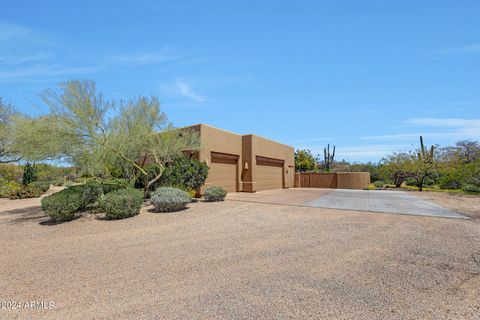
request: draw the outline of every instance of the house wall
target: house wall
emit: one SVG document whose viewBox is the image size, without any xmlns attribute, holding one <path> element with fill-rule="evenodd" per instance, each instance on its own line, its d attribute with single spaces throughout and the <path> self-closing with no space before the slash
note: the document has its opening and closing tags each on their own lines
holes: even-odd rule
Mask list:
<svg viewBox="0 0 480 320">
<path fill-rule="evenodd" d="M 229 167 L 225 164 L 232 163 L 232 156 L 238 156 L 238 160 L 235 164 L 236 176 L 236 190 L 229 190 L 230 192 L 235 191 L 254 192 L 259 190 L 258 185 L 262 189 L 276 187 L 290 188 L 294 186 L 294 148 L 274 141 L 254 135 L 240 135 L 203 124 L 199 124 L 191 127 L 187 127 L 198 131 L 200 136 L 201 144 L 197 157 L 201 161 L 206 161 L 210 168 L 208 177 L 205 184 L 201 191 L 206 187 L 210 185 L 222 185 L 222 179 L 229 175 Z M 228 157 L 231 159 L 222 164 L 218 165 L 212 161 L 212 153 L 215 155 Z M 263 166 L 258 169 L 258 161 Z"/>
<path fill-rule="evenodd" d="M 223 173 L 220 175 L 216 174 L 216 168 L 212 168 L 218 164 L 212 163 L 212 153 L 217 154 L 225 154 L 225 156 L 237 156 L 238 160 L 237 163 L 232 163 L 232 161 L 225 161 L 225 163 L 230 162 L 230 166 L 235 166 L 236 175 L 235 190 L 229 190 L 230 192 L 241 191 L 240 180 L 240 160 L 242 153 L 242 136 L 223 130 L 211 127 L 203 124 L 199 124 L 191 127 L 189 127 L 199 132 L 200 138 L 200 148 L 198 157 L 200 161 L 206 161 L 207 164 L 211 169 L 207 178 L 204 186 L 201 191 L 203 193 L 204 188 L 213 185 L 222 185 Z M 223 165 L 224 169 L 227 165 Z M 217 165 L 222 167 L 222 164 Z M 215 161 L 215 155 L 213 160 Z"/>
<path fill-rule="evenodd" d="M 243 191 L 250 192 L 260 191 L 259 185 L 259 181 L 257 157 L 268 158 L 263 161 L 270 159 L 273 161 L 278 160 L 283 161 L 282 166 L 282 188 L 294 187 L 294 180 L 293 176 L 294 170 L 294 148 L 277 142 L 254 135 L 243 135 L 243 148 L 244 152 L 242 160 L 244 168 L 246 162 L 250 172 L 243 172 L 244 176 L 248 178 L 243 180 Z"/>
</svg>

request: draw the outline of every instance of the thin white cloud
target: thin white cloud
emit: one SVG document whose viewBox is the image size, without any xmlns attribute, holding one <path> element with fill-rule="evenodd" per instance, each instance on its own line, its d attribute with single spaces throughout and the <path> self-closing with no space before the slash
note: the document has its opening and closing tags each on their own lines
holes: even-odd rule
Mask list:
<svg viewBox="0 0 480 320">
<path fill-rule="evenodd" d="M 205 97 L 194 92 L 191 86 L 191 84 L 182 80 L 177 79 L 175 82 L 175 86 L 177 87 L 179 93 L 183 96 L 192 100 L 196 102 L 201 103 L 206 101 Z"/>
<path fill-rule="evenodd" d="M 98 70 L 97 68 L 93 67 L 74 67 L 52 66 L 40 66 L 36 66 L 28 68 L 11 70 L 0 70 L 0 82 L 13 81 L 28 81 L 37 78 L 47 78 L 56 76 L 85 74 L 92 73 Z"/>
<path fill-rule="evenodd" d="M 403 151 L 408 150 L 409 146 L 403 145 L 387 145 L 382 144 L 378 145 L 364 145 L 343 147 L 339 146 L 336 150 L 336 158 L 339 159 L 373 159 L 373 158 L 377 159 L 383 157 L 387 154 L 394 152 Z"/>
<path fill-rule="evenodd" d="M 52 38 L 48 35 L 32 29 L 21 26 L 10 24 L 0 22 L 0 49 L 2 50 L 14 48 L 19 48 L 23 47 L 32 48 L 36 46 L 45 45 L 51 44 Z"/>
<path fill-rule="evenodd" d="M 429 138 L 446 139 L 463 139 L 476 138 L 480 137 L 480 119 L 445 118 L 413 118 L 406 121 L 404 124 L 409 127 L 422 128 L 414 132 L 385 135 L 366 136 L 359 138 L 362 140 L 393 141 L 407 141 L 415 139 L 422 135 Z M 429 128 L 435 128 L 447 130 L 443 132 L 431 132 Z"/>
<path fill-rule="evenodd" d="M 71 77 L 81 74 L 87 74 L 106 69 L 124 67 L 134 67 L 152 65 L 163 63 L 176 63 L 186 60 L 185 54 L 173 46 L 165 46 L 157 51 L 146 51 L 119 53 L 93 52 L 84 52 L 56 41 L 48 34 L 21 26 L 0 23 L 0 82 L 23 81 L 37 81 L 41 79 L 49 80 L 53 77 Z M 176 90 L 181 94 L 197 102 L 204 101 L 204 97 L 193 92 L 189 84 L 178 83 Z"/>
<path fill-rule="evenodd" d="M 417 126 L 441 127 L 458 127 L 463 128 L 480 127 L 480 119 L 473 119 L 451 118 L 413 118 L 406 121 L 406 124 Z"/>
<path fill-rule="evenodd" d="M 181 105 L 185 104 L 185 102 L 190 103 L 194 103 L 196 104 L 205 102 L 207 100 L 205 96 L 198 93 L 193 89 L 191 82 L 183 79 L 175 79 L 174 81 L 162 83 L 158 85 L 160 97 L 168 101 L 168 104 Z"/>
<path fill-rule="evenodd" d="M 300 139 L 296 139 L 290 140 L 290 143 L 292 143 L 298 146 L 298 148 L 302 148 L 301 146 L 317 142 L 323 142 L 334 141 L 334 139 L 326 137 L 327 138 L 316 138 Z"/>
<path fill-rule="evenodd" d="M 46 60 L 53 57 L 53 53 L 45 52 L 39 52 L 35 53 L 27 53 L 18 55 L 8 54 L 0 54 L 0 66 L 12 66 L 42 61 Z"/>
<path fill-rule="evenodd" d="M 159 51 L 149 52 L 141 51 L 143 52 L 124 53 L 111 55 L 110 59 L 115 62 L 120 64 L 137 66 L 144 65 L 151 65 L 171 61 L 182 59 L 186 56 L 177 50 L 169 47 L 166 47 Z"/>
<path fill-rule="evenodd" d="M 16 41 L 19 39 L 27 39 L 32 38 L 33 33 L 30 29 L 14 25 L 2 23 L 0 23 L 0 44 L 4 45 L 7 44 L 11 43 L 11 41 Z"/>
<path fill-rule="evenodd" d="M 445 54 L 464 53 L 480 53 L 480 44 L 474 44 L 472 45 L 464 46 L 448 48 L 438 49 L 431 52 L 433 54 Z"/>
<path fill-rule="evenodd" d="M 413 147 L 407 144 L 370 144 L 366 145 L 354 145 L 348 146 L 336 145 L 336 150 L 335 157 L 337 160 L 358 161 L 377 161 L 385 156 L 394 152 L 406 152 Z M 323 150 L 324 146 L 313 146 L 309 148 L 314 155 L 318 155 L 322 159 L 323 157 Z M 332 148 L 332 144 L 330 147 Z"/>
</svg>

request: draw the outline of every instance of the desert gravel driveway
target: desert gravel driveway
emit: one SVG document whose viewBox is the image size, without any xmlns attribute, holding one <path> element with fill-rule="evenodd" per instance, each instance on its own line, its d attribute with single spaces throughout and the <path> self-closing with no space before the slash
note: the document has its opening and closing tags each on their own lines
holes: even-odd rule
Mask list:
<svg viewBox="0 0 480 320">
<path fill-rule="evenodd" d="M 178 213 L 156 214 L 145 209 L 139 216 L 119 221 L 102 221 L 89 216 L 59 225 L 44 225 L 46 219 L 39 209 L 17 210 L 3 210 L 0 214 L 0 240 L 3 248 L 0 257 L 0 301 L 24 301 L 39 300 L 54 303 L 52 310 L 0 310 L 0 319 L 325 319 L 478 319 L 480 312 L 480 228 L 478 220 L 447 219 L 386 214 L 232 201 L 220 203 L 195 203 L 187 210 Z"/>
</svg>

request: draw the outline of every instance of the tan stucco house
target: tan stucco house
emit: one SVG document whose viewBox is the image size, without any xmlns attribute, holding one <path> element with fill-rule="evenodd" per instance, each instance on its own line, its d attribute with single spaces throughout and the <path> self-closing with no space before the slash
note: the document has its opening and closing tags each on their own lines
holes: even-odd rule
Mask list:
<svg viewBox="0 0 480 320">
<path fill-rule="evenodd" d="M 294 186 L 294 148 L 274 141 L 251 134 L 245 135 L 237 134 L 203 124 L 199 124 L 185 128 L 198 131 L 200 138 L 200 149 L 194 156 L 201 161 L 205 161 L 209 167 L 209 171 L 205 186 L 216 185 L 222 186 L 229 192 L 252 192 L 271 189 L 289 188 Z"/>
</svg>

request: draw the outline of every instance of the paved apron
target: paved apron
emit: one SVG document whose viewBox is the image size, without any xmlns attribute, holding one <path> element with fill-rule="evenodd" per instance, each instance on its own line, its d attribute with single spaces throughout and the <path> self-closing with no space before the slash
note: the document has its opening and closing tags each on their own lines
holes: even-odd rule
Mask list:
<svg viewBox="0 0 480 320">
<path fill-rule="evenodd" d="M 467 218 L 459 213 L 449 210 L 425 200 L 419 198 L 404 191 L 363 190 L 357 190 L 337 189 L 315 200 L 305 203 L 304 206 L 314 207 L 340 209 L 355 210 L 375 212 L 392 213 L 413 215 L 458 218 Z"/>
</svg>

